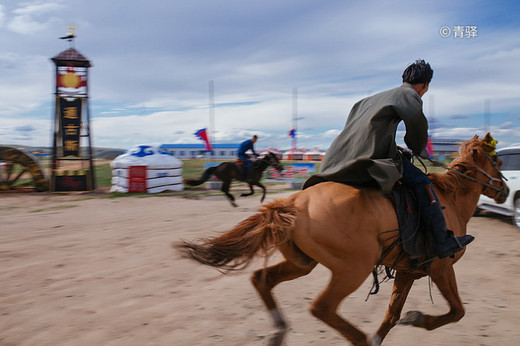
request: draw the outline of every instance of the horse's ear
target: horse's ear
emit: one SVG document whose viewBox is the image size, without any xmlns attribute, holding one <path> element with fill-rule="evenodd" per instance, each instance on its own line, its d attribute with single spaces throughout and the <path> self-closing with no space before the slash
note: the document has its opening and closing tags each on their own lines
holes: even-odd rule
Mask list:
<svg viewBox="0 0 520 346">
<path fill-rule="evenodd" d="M 488 132 L 482 141 L 482 145 L 484 150 L 490 155 L 492 156 L 496 155 L 495 149 L 498 142 L 498 141 L 493 138 L 490 134 L 489 132 Z"/>
<path fill-rule="evenodd" d="M 472 152 L 472 157 L 474 162 L 478 162 L 480 159 L 480 155 L 481 157 L 480 151 L 477 149 L 473 149 Z"/>
</svg>

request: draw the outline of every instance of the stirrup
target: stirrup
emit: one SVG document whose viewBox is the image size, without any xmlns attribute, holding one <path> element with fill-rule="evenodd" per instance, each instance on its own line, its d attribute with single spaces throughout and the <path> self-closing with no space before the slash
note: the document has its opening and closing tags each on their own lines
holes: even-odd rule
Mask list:
<svg viewBox="0 0 520 346">
<path fill-rule="evenodd" d="M 441 258 L 449 257 L 453 257 L 455 253 L 462 250 L 474 240 L 474 237 L 470 235 L 465 235 L 461 237 L 460 241 L 459 238 L 454 235 L 453 235 L 449 238 L 451 241 L 452 237 L 457 247 L 454 247 L 446 249 L 446 248 L 442 251 L 438 251 L 438 257 Z M 461 242 L 461 240 L 465 243 L 463 245 Z"/>
<path fill-rule="evenodd" d="M 457 236 L 453 235 L 453 237 L 455 241 L 459 247 L 459 248 L 463 248 L 464 247 L 460 242 Z"/>
</svg>

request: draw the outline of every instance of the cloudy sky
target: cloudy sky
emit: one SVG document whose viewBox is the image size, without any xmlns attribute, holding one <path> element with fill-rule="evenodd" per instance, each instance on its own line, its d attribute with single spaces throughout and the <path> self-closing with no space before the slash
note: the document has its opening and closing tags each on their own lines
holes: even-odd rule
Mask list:
<svg viewBox="0 0 520 346">
<path fill-rule="evenodd" d="M 94 146 L 128 148 L 139 143 L 202 143 L 193 135 L 196 130 L 210 126 L 209 83 L 214 82 L 214 127 L 211 132 L 216 143 L 236 143 L 254 134 L 259 134 L 258 148 L 276 147 L 289 149 L 293 112 L 293 90 L 297 89 L 298 143 L 300 147 L 326 149 L 344 125 L 347 114 L 357 100 L 401 84 L 401 74 L 406 66 L 420 57 L 430 62 L 435 72 L 429 91 L 422 99 L 433 137 L 466 139 L 490 130 L 502 147 L 519 142 L 520 126 L 520 3 L 515 1 L 438 1 L 254 0 L 181 0 L 172 1 L 146 0 L 48 0 L 44 1 L 0 0 L 0 144 L 51 146 L 54 99 L 54 66 L 50 58 L 69 48 L 69 43 L 57 38 L 66 34 L 71 23 L 77 27 L 74 47 L 94 63 L 89 71 L 90 111 Z"/>
</svg>

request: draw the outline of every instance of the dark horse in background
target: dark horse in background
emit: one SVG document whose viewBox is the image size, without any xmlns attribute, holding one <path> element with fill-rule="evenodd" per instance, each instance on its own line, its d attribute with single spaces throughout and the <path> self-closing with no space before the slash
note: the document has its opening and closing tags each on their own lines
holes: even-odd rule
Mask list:
<svg viewBox="0 0 520 346">
<path fill-rule="evenodd" d="M 196 186 L 205 182 L 213 175 L 217 178 L 222 181 L 221 191 L 227 196 L 233 206 L 237 207 L 234 196 L 229 192 L 231 183 L 233 179 L 241 181 L 245 181 L 246 173 L 244 175 L 245 165 L 234 162 L 223 162 L 217 166 L 211 167 L 204 171 L 200 179 L 188 179 L 184 180 L 185 185 Z M 264 185 L 260 183 L 264 170 L 269 166 L 271 166 L 280 172 L 284 169 L 283 168 L 275 154 L 269 152 L 268 154 L 254 161 L 253 162 L 252 169 L 250 173 L 250 181 L 247 181 L 250 189 L 250 193 L 243 193 L 239 196 L 249 196 L 255 193 L 253 187 L 255 185 L 261 188 L 263 191 L 261 202 L 263 202 L 265 198 L 266 190 Z"/>
</svg>

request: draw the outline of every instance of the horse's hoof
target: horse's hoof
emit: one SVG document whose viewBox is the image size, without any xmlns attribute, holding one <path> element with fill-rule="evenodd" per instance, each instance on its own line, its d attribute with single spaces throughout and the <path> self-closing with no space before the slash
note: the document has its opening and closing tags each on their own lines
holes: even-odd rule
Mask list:
<svg viewBox="0 0 520 346">
<path fill-rule="evenodd" d="M 271 346 L 281 346 L 283 343 L 285 336 L 287 332 L 287 329 L 283 328 L 285 329 L 279 329 L 271 335 L 268 341 L 268 345 Z"/>
<path fill-rule="evenodd" d="M 408 311 L 405 316 L 398 321 L 398 324 L 403 325 L 409 325 L 418 326 L 423 323 L 424 319 L 424 316 L 421 312 L 417 311 Z"/>
<path fill-rule="evenodd" d="M 374 346 L 380 346 L 382 341 L 380 336 L 377 334 L 375 334 L 371 339 L 369 345 Z"/>
<path fill-rule="evenodd" d="M 232 200 L 231 205 L 234 207 L 238 207 L 238 205 L 233 201 Z"/>
</svg>

